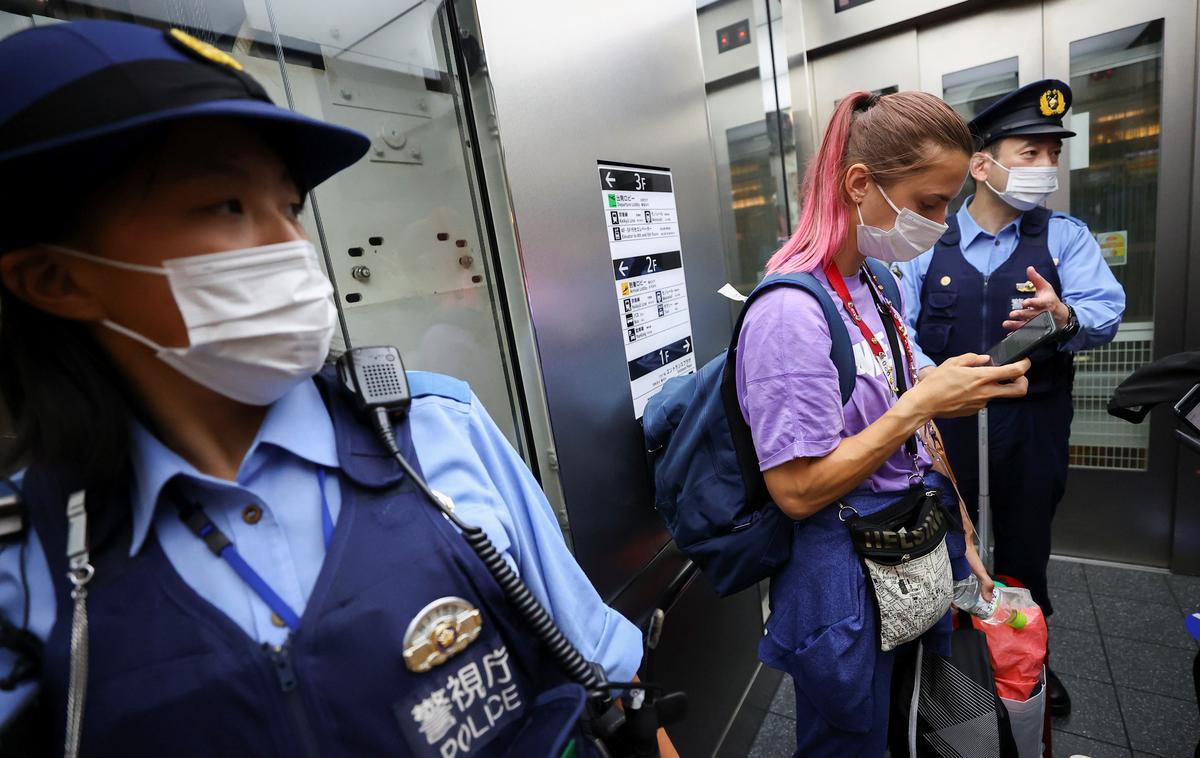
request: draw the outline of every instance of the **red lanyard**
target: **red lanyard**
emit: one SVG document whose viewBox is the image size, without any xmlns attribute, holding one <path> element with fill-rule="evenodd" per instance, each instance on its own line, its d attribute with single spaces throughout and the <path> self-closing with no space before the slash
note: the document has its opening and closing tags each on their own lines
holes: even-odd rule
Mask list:
<svg viewBox="0 0 1200 758">
<path fill-rule="evenodd" d="M 901 391 L 885 349 L 861 317 L 844 280 L 835 263 L 831 260 L 825 269 L 826 277 L 838 295 L 851 319 L 857 325 L 884 371 L 893 391 L 898 395 Z M 915 364 L 907 336 L 907 330 L 895 307 L 888 300 L 879 283 L 864 265 L 863 271 L 869 279 L 868 287 L 873 287 L 878 294 L 872 293 L 880 312 L 881 318 L 891 318 L 905 354 L 905 362 L 909 372 L 906 384 L 911 384 L 916 375 Z M 887 313 L 883 312 L 886 307 Z"/>
</svg>

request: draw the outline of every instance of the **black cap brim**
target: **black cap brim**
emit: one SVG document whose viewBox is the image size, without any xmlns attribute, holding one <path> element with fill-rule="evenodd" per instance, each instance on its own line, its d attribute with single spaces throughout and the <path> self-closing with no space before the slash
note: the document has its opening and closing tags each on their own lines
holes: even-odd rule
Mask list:
<svg viewBox="0 0 1200 758">
<path fill-rule="evenodd" d="M 315 119 L 261 100 L 239 99 L 204 102 L 180 108 L 148 113 L 135 118 L 106 124 L 102 127 L 73 134 L 69 137 L 26 146 L 0 155 L 0 169 L 10 176 L 22 174 L 22 169 L 38 171 L 65 162 L 81 167 L 91 162 L 89 158 L 105 163 L 114 151 L 136 143 L 148 132 L 167 124 L 199 118 L 231 118 L 263 130 L 293 172 L 295 181 L 305 190 L 310 190 L 334 174 L 358 161 L 369 149 L 370 139 L 357 131 Z"/>
<path fill-rule="evenodd" d="M 1009 137 L 1027 135 L 1071 137 L 1076 136 L 1076 133 L 1058 125 L 1050 124 L 1036 124 L 1023 127 L 1019 127 L 1001 134 L 994 138 L 992 141 Z"/>
<path fill-rule="evenodd" d="M 115 174 L 163 126 L 197 118 L 232 118 L 261 133 L 266 142 L 276 150 L 302 193 L 311 190 L 329 177 L 361 159 L 370 146 L 370 139 L 357 131 L 318 120 L 257 100 L 215 101 L 173 111 L 148 114 L 138 119 L 120 122 L 63 139 L 48 141 L 0 155 L 0 169 L 6 181 L 0 185 L 0 253 L 55 237 L 53 231 L 65 223 L 61 213 L 79 203 L 100 180 Z"/>
<path fill-rule="evenodd" d="M 1063 139 L 1076 136 L 1074 132 L 1055 124 L 1033 124 L 1026 126 L 1020 126 L 1011 131 L 998 134 L 979 146 L 980 151 L 989 145 L 993 145 L 1008 137 L 1059 137 Z"/>
</svg>

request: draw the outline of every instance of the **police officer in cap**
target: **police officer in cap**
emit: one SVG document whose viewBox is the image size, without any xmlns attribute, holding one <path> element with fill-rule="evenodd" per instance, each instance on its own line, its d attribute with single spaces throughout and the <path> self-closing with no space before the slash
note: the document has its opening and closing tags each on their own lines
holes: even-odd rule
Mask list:
<svg viewBox="0 0 1200 758">
<path fill-rule="evenodd" d="M 1082 220 L 1044 208 L 1047 198 L 1058 189 L 1058 163 L 1064 139 L 1075 135 L 1064 127 L 1062 118 L 1072 103 L 1070 86 L 1059 80 L 1042 80 L 1007 94 L 980 113 L 968 124 L 979 146 L 968 167 L 978 189 L 947 222 L 950 227 L 933 249 L 900 267 L 909 324 L 917 336 L 918 364 L 928 368 L 958 354 L 984 352 L 1039 313 L 1050 312 L 1059 331 L 1058 343 L 1034 354 L 1027 395 L 1022 399 L 997 401 L 989 406 L 990 495 L 995 535 L 995 574 L 1016 578 L 1029 589 L 1048 617 L 1053 611 L 1045 580 L 1051 545 L 1051 521 L 1065 489 L 1072 408 L 1073 353 L 1110 342 L 1117 331 L 1125 304 L 1124 291 L 1103 259 L 1098 244 Z M 978 430 L 976 417 L 937 420 L 965 500 L 974 511 L 978 494 Z M 1057 676 L 1050 672 L 1048 692 L 1053 713 L 1069 714 L 1070 699 Z"/>
<path fill-rule="evenodd" d="M 411 372 L 411 401 L 404 416 L 375 415 L 377 434 L 325 359 L 338 319 L 331 288 L 300 220 L 307 191 L 365 155 L 368 137 L 276 106 L 235 58 L 183 32 L 101 20 L 29 28 L 0 41 L 0 308 L 0 391 L 14 419 L 28 526 L 0 548 L 0 638 L 41 645 L 40 659 L 15 670 L 13 650 L 0 650 L 0 724 L 20 713 L 45 713 L 49 725 L 29 732 L 69 756 L 372 755 L 425 756 L 592 754 L 580 729 L 587 677 L 629 681 L 638 668 L 643 644 L 637 628 L 603 603 L 571 555 L 538 484 L 465 383 L 448 377 Z M 551 618 L 538 632 L 509 589 L 522 581 Z M 498 552 L 489 564 L 463 537 L 479 527 Z M 562 664 L 568 647 L 577 653 L 578 672 Z M 506 565 L 520 574 L 513 586 L 500 581 Z M 555 625 L 567 642 L 542 644 Z M 0 736 L 6 755 L 18 746 Z"/>
</svg>

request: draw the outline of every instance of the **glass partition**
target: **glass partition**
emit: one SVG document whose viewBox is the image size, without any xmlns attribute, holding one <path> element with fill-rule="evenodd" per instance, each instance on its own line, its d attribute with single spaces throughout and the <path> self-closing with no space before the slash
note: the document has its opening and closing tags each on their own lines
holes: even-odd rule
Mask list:
<svg viewBox="0 0 1200 758">
<path fill-rule="evenodd" d="M 944 75 L 942 79 L 943 99 L 965 119 L 969 121 L 1001 97 L 1018 88 L 1018 57 L 1011 57 L 1006 59 L 958 71 Z"/>
<path fill-rule="evenodd" d="M 946 74 L 942 77 L 943 99 L 965 120 L 969 121 L 1005 94 L 1015 90 L 1019 85 L 1017 56 Z M 955 213 L 975 191 L 975 181 L 968 175 L 960 192 L 950 204 L 948 213 Z"/>
<path fill-rule="evenodd" d="M 1071 464 L 1078 467 L 1133 470 L 1146 470 L 1151 420 L 1135 426 L 1113 418 L 1106 413 L 1107 400 L 1116 386 L 1134 370 L 1152 359 L 1154 291 L 1163 61 L 1163 23 L 1161 19 L 1073 42 L 1070 46 L 1070 83 L 1074 97 L 1069 125 L 1078 135 L 1067 142 L 1070 165 L 1070 212 L 1086 222 L 1098 241 L 1109 265 L 1126 291 L 1127 305 L 1122 325 L 1113 343 L 1076 356 L 1077 376 L 1074 394 L 1076 413 L 1071 436 Z"/>
<path fill-rule="evenodd" d="M 798 118 L 792 106 L 792 70 L 785 43 L 785 17 L 780 0 L 697 1 L 697 20 L 708 102 L 710 127 L 717 166 L 727 270 L 731 283 L 746 293 L 761 279 L 766 262 L 790 234 L 797 218 L 797 187 L 799 180 L 796 139 L 808 139 L 807 114 L 801 111 Z"/>
</svg>

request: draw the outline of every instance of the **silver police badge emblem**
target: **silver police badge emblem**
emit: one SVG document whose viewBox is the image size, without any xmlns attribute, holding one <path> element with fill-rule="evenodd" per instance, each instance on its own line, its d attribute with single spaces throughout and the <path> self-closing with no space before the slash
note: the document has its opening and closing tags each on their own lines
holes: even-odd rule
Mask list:
<svg viewBox="0 0 1200 758">
<path fill-rule="evenodd" d="M 403 655 L 406 667 L 414 673 L 424 673 L 444 663 L 465 649 L 481 635 L 483 623 L 480 611 L 463 598 L 450 596 L 438 599 L 424 607 L 410 623 L 405 634 Z"/>
</svg>

